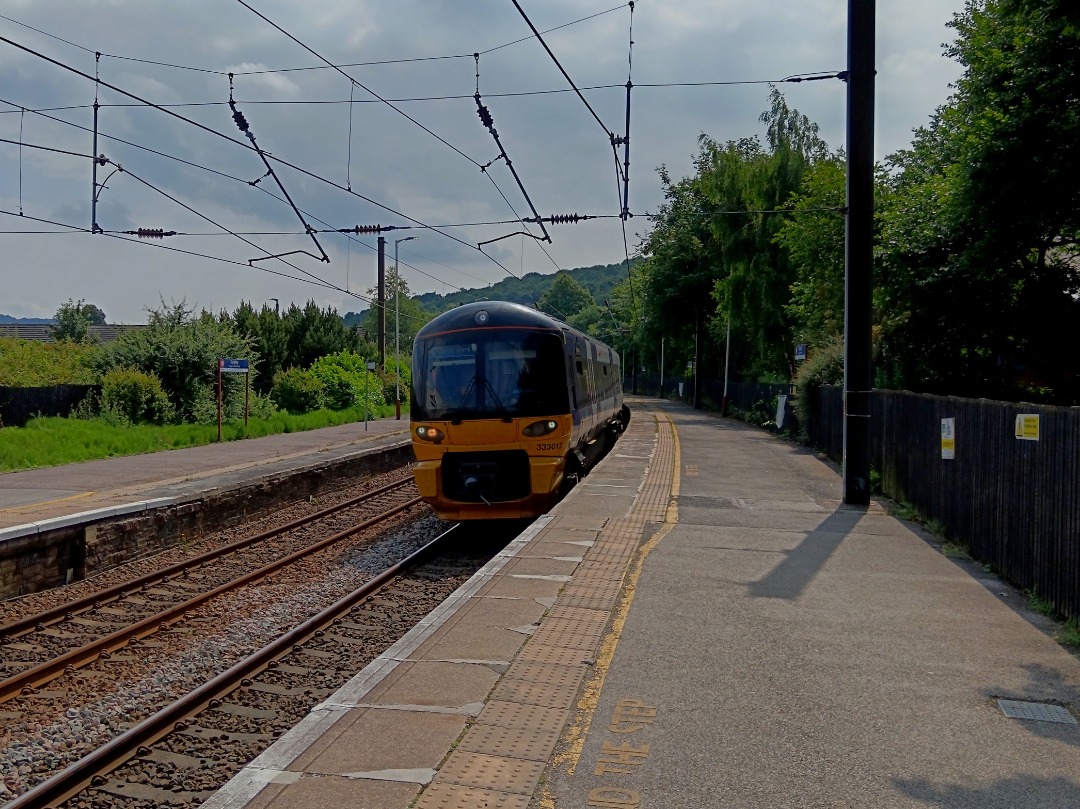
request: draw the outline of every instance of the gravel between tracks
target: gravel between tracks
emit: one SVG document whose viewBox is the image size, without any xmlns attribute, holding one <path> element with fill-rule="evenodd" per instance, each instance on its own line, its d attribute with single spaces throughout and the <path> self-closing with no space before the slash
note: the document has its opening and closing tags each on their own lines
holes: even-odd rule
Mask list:
<svg viewBox="0 0 1080 809">
<path fill-rule="evenodd" d="M 0 707 L 0 741 L 7 747 L 0 760 L 0 802 L 9 800 L 259 648 L 284 631 L 346 594 L 413 548 L 418 547 L 446 528 L 444 523 L 429 515 L 399 526 L 369 548 L 345 554 L 317 570 L 307 566 L 305 576 L 283 575 L 197 610 L 179 629 L 162 633 L 63 679 L 65 683 L 29 699 L 22 698 Z M 204 542 L 224 543 L 256 530 L 247 525 L 227 532 L 220 532 Z M 273 514 L 273 524 L 280 524 L 304 513 L 304 503 Z M 195 547 L 159 555 L 152 560 L 156 568 L 170 563 L 161 558 L 178 552 L 190 556 L 196 552 Z M 79 707 L 66 707 L 66 689 L 79 691 Z M 193 628 L 201 625 L 213 628 L 210 635 Z M 15 708 L 20 715 L 5 717 L 4 711 Z M 324 507 L 329 501 L 327 497 L 310 508 Z M 127 569 L 122 579 L 139 574 Z M 95 579 L 95 586 L 101 587 L 104 576 Z M 371 488 L 386 481 L 371 481 Z M 357 492 L 353 488 L 340 499 Z"/>
</svg>

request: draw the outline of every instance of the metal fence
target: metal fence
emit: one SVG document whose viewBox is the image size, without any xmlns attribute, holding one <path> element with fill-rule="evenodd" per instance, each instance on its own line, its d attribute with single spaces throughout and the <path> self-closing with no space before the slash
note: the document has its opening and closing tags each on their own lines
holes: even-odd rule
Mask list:
<svg viewBox="0 0 1080 809">
<path fill-rule="evenodd" d="M 871 464 L 880 476 L 882 492 L 888 497 L 913 505 L 925 520 L 937 520 L 948 539 L 968 548 L 971 554 L 1022 589 L 1031 591 L 1066 617 L 1080 618 L 1080 409 L 943 397 L 892 391 L 875 391 L 872 400 Z M 805 427 L 811 443 L 835 459 L 841 460 L 843 420 L 842 391 L 834 386 L 810 391 L 810 416 Z M 943 435 L 944 419 L 952 419 L 952 458 L 947 458 L 949 446 Z"/>
<path fill-rule="evenodd" d="M 101 386 L 87 385 L 58 385 L 45 387 L 28 387 L 24 388 L 0 386 L 0 426 L 23 426 L 30 419 L 36 416 L 68 416 L 73 408 L 91 392 L 99 390 Z"/>
</svg>

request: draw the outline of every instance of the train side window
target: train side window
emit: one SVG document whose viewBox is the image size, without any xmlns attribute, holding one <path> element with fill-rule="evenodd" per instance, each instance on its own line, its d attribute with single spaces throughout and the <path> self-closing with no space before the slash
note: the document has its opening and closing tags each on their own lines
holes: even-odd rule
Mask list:
<svg viewBox="0 0 1080 809">
<path fill-rule="evenodd" d="M 584 375 L 584 371 L 583 364 L 581 360 L 576 360 L 576 368 L 578 375 Z"/>
</svg>

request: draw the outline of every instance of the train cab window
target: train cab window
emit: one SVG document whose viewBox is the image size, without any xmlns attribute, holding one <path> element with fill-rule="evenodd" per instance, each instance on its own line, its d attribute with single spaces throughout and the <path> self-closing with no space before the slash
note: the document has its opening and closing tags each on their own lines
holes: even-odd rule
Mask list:
<svg viewBox="0 0 1080 809">
<path fill-rule="evenodd" d="M 565 413 L 568 407 L 561 339 L 558 334 L 532 330 L 498 329 L 439 335 L 419 342 L 414 353 L 413 397 L 414 419 L 504 418 Z"/>
<path fill-rule="evenodd" d="M 577 360 L 576 365 L 577 375 L 584 375 L 584 369 L 582 361 Z"/>
</svg>

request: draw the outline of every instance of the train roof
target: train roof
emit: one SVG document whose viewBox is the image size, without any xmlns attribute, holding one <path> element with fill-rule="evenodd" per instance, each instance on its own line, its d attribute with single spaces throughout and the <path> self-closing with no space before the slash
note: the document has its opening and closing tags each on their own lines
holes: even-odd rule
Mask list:
<svg viewBox="0 0 1080 809">
<path fill-rule="evenodd" d="M 480 301 L 459 306 L 437 316 L 418 332 L 417 337 L 428 337 L 436 333 L 475 328 L 479 326 L 487 328 L 510 327 L 539 328 L 555 330 L 572 329 L 568 325 L 541 312 L 516 303 L 501 301 Z"/>
</svg>

